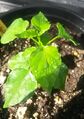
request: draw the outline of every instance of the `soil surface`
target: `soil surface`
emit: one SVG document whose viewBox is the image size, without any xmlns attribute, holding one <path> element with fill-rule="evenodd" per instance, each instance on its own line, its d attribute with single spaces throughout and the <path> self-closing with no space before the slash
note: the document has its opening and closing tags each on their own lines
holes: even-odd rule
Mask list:
<svg viewBox="0 0 84 119">
<path fill-rule="evenodd" d="M 67 65 L 69 69 L 68 74 L 65 85 L 65 90 L 63 91 L 57 90 L 53 90 L 51 95 L 48 95 L 48 93 L 44 91 L 40 88 L 38 88 L 35 92 L 34 96 L 26 101 L 13 107 L 12 107 L 5 109 L 2 108 L 4 102 L 2 88 L 3 88 L 3 84 L 10 70 L 8 69 L 7 64 L 8 60 L 12 55 L 16 54 L 20 51 L 24 50 L 25 48 L 31 46 L 29 45 L 33 43 L 28 40 L 17 40 L 9 44 L 5 45 L 0 44 L 0 119 L 84 119 L 84 49 L 84 35 L 82 34 L 77 34 L 73 33 L 73 36 L 77 39 L 80 44 L 81 45 L 75 46 L 73 45 L 64 41 L 64 39 L 57 41 L 57 45 L 59 45 L 59 50 L 61 53 L 63 62 Z M 55 46 L 55 42 L 51 44 Z M 51 32 L 53 32 L 52 29 Z"/>
</svg>

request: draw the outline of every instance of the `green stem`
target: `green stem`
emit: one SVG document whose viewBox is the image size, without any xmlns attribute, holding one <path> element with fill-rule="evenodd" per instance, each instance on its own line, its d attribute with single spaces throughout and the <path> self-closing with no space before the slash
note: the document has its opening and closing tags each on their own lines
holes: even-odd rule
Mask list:
<svg viewBox="0 0 84 119">
<path fill-rule="evenodd" d="M 60 38 L 62 38 L 60 36 L 56 36 L 48 42 L 47 45 Z"/>
<path fill-rule="evenodd" d="M 38 46 L 39 44 L 40 43 L 33 38 L 32 39 Z"/>
<path fill-rule="evenodd" d="M 43 45 L 41 41 L 39 35 L 37 38 L 40 46 L 44 46 Z"/>
<path fill-rule="evenodd" d="M 77 46 L 77 44 L 74 40 L 70 39 L 71 42 L 76 46 Z"/>
</svg>

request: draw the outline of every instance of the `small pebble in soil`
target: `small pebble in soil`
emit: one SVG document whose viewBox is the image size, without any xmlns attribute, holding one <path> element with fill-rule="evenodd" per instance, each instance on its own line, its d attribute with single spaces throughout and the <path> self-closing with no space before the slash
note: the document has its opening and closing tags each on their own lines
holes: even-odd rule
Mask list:
<svg viewBox="0 0 84 119">
<path fill-rule="evenodd" d="M 3 72 L 0 72 L 0 85 L 3 85 L 6 78 L 7 77 L 3 75 Z"/>
<path fill-rule="evenodd" d="M 39 114 L 38 114 L 36 111 L 33 115 L 34 118 L 37 119 L 37 118 Z"/>
<path fill-rule="evenodd" d="M 32 99 L 28 99 L 26 102 L 26 104 L 32 104 Z"/>
<path fill-rule="evenodd" d="M 65 45 L 65 49 L 66 48 L 69 46 Z"/>
<path fill-rule="evenodd" d="M 63 100 L 63 102 L 67 102 L 69 99 L 69 98 L 66 92 L 62 91 L 60 91 L 60 96 Z"/>
<path fill-rule="evenodd" d="M 13 115 L 14 114 L 10 114 L 10 117 L 7 119 L 12 119 Z"/>
<path fill-rule="evenodd" d="M 77 65 L 77 67 L 80 67 L 80 62 L 78 62 Z"/>
<path fill-rule="evenodd" d="M 17 47 L 17 44 L 14 44 L 15 47 Z"/>
<path fill-rule="evenodd" d="M 52 43 L 52 47 L 53 46 L 57 47 L 57 44 L 56 43 Z"/>
<path fill-rule="evenodd" d="M 10 71 L 10 69 L 7 69 L 6 72 L 9 73 Z"/>
<path fill-rule="evenodd" d="M 19 107 L 16 113 L 16 119 L 24 119 L 24 115 L 25 115 L 27 108 L 28 107 Z"/>
<path fill-rule="evenodd" d="M 42 95 L 45 95 L 43 96 L 48 97 L 48 93 L 44 91 L 43 90 Z"/>
<path fill-rule="evenodd" d="M 74 70 L 71 70 L 71 73 L 74 73 Z"/>
<path fill-rule="evenodd" d="M 80 56 L 78 52 L 76 51 L 72 51 L 73 55 L 77 57 L 79 57 Z"/>
<path fill-rule="evenodd" d="M 63 100 L 58 96 L 57 95 L 54 99 L 55 103 L 56 104 L 62 107 L 63 105 Z"/>
</svg>

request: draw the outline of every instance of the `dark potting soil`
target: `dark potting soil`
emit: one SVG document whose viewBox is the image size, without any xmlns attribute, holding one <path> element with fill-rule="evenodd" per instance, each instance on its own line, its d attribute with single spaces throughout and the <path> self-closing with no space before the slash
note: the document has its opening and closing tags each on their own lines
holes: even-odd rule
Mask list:
<svg viewBox="0 0 84 119">
<path fill-rule="evenodd" d="M 4 102 L 2 88 L 3 88 L 3 84 L 7 76 L 9 71 L 10 71 L 7 66 L 8 59 L 13 55 L 18 53 L 18 52 L 23 50 L 27 47 L 28 47 L 33 43 L 28 40 L 18 40 L 18 39 L 12 43 L 5 45 L 0 44 L 0 86 L 0 119 L 84 119 L 84 35 L 82 34 L 80 34 L 72 33 L 75 38 L 79 40 L 77 41 L 81 44 L 79 46 L 75 46 L 71 44 L 64 41 L 64 39 L 62 39 L 56 42 L 59 46 L 59 50 L 61 53 L 63 62 L 67 65 L 69 69 L 68 74 L 65 85 L 65 90 L 63 91 L 57 90 L 53 90 L 51 95 L 48 95 L 48 93 L 44 91 L 40 88 L 38 88 L 35 92 L 34 96 L 26 101 L 13 107 L 12 107 L 5 109 L 2 108 Z M 50 33 L 54 34 L 54 31 L 51 29 Z M 51 44 L 55 46 L 55 42 Z"/>
</svg>

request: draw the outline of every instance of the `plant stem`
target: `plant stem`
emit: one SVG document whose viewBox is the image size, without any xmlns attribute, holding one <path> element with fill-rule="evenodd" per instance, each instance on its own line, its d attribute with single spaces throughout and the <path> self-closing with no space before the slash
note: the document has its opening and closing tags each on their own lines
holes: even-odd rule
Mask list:
<svg viewBox="0 0 84 119">
<path fill-rule="evenodd" d="M 33 38 L 32 39 L 38 46 L 39 44 L 40 43 Z"/>
<path fill-rule="evenodd" d="M 41 41 L 39 35 L 37 38 L 40 46 L 44 46 L 43 45 Z"/>
<path fill-rule="evenodd" d="M 77 46 L 77 44 L 74 40 L 70 39 L 71 42 L 76 46 Z"/>
<path fill-rule="evenodd" d="M 60 36 L 56 36 L 48 42 L 47 45 L 60 38 L 62 38 Z"/>
</svg>

